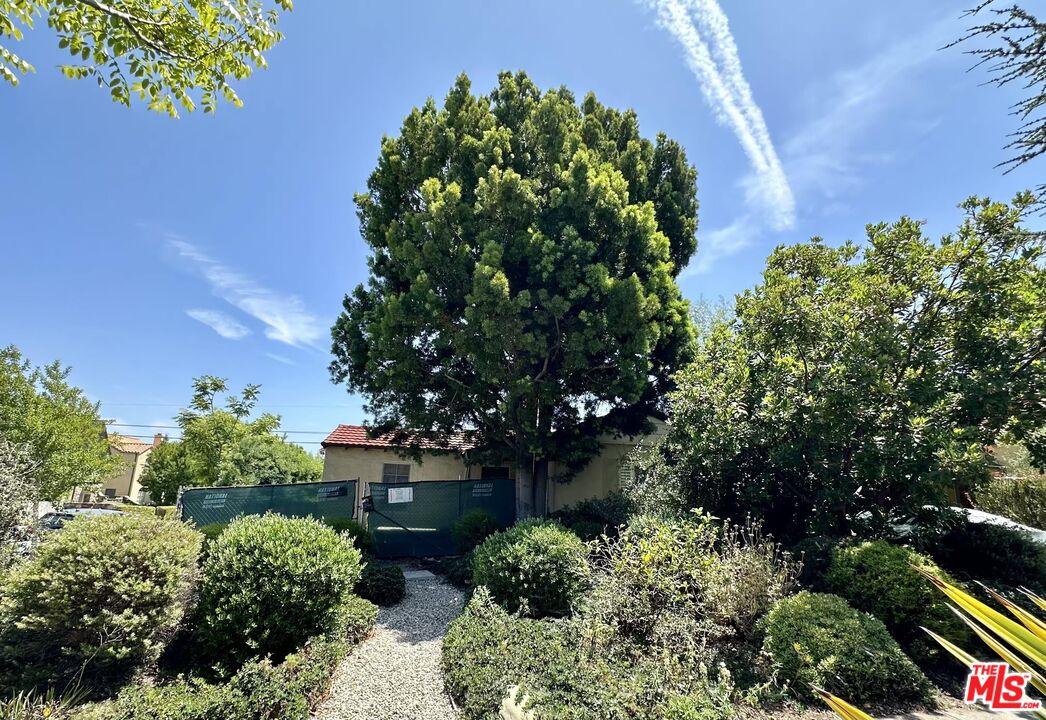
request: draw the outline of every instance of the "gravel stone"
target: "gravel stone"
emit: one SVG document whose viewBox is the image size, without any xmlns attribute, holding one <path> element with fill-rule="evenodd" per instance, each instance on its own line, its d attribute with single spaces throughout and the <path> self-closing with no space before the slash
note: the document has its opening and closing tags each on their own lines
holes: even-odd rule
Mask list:
<svg viewBox="0 0 1046 720">
<path fill-rule="evenodd" d="M 375 631 L 346 658 L 334 674 L 329 697 L 320 705 L 314 716 L 318 720 L 456 720 L 458 714 L 445 691 L 440 670 L 441 643 L 449 622 L 459 615 L 464 605 L 464 594 L 438 577 L 408 579 L 406 597 L 396 606 L 380 609 Z"/>
</svg>

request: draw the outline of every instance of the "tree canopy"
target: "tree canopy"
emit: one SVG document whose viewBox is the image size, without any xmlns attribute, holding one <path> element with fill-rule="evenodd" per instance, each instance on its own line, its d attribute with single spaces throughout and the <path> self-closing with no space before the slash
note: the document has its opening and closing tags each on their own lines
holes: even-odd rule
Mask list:
<svg viewBox="0 0 1046 720">
<path fill-rule="evenodd" d="M 34 367 L 14 345 L 0 349 L 0 437 L 26 450 L 35 466 L 41 499 L 55 500 L 66 497 L 74 487 L 91 488 L 108 479 L 119 469 L 120 460 L 111 454 L 97 403 L 91 402 L 79 388 L 68 383 L 70 369 L 56 361 L 43 367 Z"/>
<path fill-rule="evenodd" d="M 59 47 L 68 50 L 73 60 L 60 68 L 68 78 L 92 78 L 108 89 L 114 101 L 129 106 L 135 96 L 153 109 L 177 117 L 179 107 L 191 112 L 199 102 L 207 112 L 215 111 L 220 97 L 237 106 L 243 105 L 230 81 L 248 78 L 255 68 L 266 68 L 265 54 L 283 38 L 276 28 L 279 10 L 292 11 L 292 0 L 128 0 L 0 0 L 0 39 L 22 40 L 24 27 L 32 29 L 37 18 L 45 15 L 49 27 L 57 34 Z M 33 71 L 33 65 L 0 43 L 0 78 L 16 86 L 20 75 Z"/>
<path fill-rule="evenodd" d="M 986 477 L 987 447 L 1010 431 L 1044 464 L 1046 455 L 1046 280 L 1044 238 L 1021 225 L 1034 199 L 1023 193 L 1011 206 L 973 198 L 963 205 L 966 216 L 959 230 L 936 243 L 924 236 L 920 222 L 905 217 L 892 224 L 869 225 L 866 245 L 846 242 L 834 248 L 818 238 L 772 252 L 760 285 L 737 296 L 735 316 L 716 325 L 702 342 L 696 360 L 678 375 L 679 388 L 670 397 L 671 421 L 668 436 L 648 460 L 633 493 L 641 503 L 679 508 L 701 507 L 726 517 L 759 516 L 778 535 L 873 533 L 927 503 L 941 504 L 946 487 L 970 485 Z"/>
<path fill-rule="evenodd" d="M 202 376 L 194 380 L 194 392 L 188 407 L 179 412 L 177 419 L 182 434 L 181 441 L 165 442 L 151 452 L 141 483 L 155 503 L 168 504 L 175 501 L 179 487 L 267 484 L 317 481 L 322 476 L 322 462 L 316 457 L 278 436 L 279 417 L 268 413 L 250 418 L 260 394 L 260 386 L 248 384 L 239 395 L 228 393 L 227 380 L 212 376 Z M 219 403 L 224 392 L 224 405 Z"/>
<path fill-rule="evenodd" d="M 1007 172 L 1036 158 L 1046 152 L 1046 23 L 1027 10 L 1016 4 L 998 7 L 995 0 L 984 0 L 966 14 L 977 17 L 982 12 L 987 14 L 986 21 L 970 28 L 964 36 L 951 45 L 956 46 L 968 41 L 983 42 L 985 45 L 966 51 L 980 59 L 977 64 L 986 66 L 994 84 L 998 86 L 1020 85 L 1026 95 L 1012 106 L 1012 114 L 1018 118 L 1019 124 L 1006 147 L 1013 151 L 1013 156 L 1001 164 Z M 1046 201 L 1046 183 L 1038 187 L 1039 201 Z"/>
<path fill-rule="evenodd" d="M 363 395 L 380 431 L 396 431 L 401 441 L 446 443 L 451 433 L 468 431 L 482 453 L 517 460 L 524 469 L 556 460 L 576 468 L 590 458 L 598 432 L 640 430 L 692 342 L 687 307 L 674 280 L 694 251 L 697 218 L 696 173 L 679 144 L 660 134 L 652 141 L 641 137 L 636 113 L 606 108 L 590 93 L 579 105 L 566 87 L 542 93 L 525 73 L 503 73 L 489 96 L 473 95 L 468 77 L 461 75 L 439 109 L 431 99 L 407 116 L 397 137 L 384 137 L 377 166 L 356 202 L 363 236 L 370 247 L 370 280 L 344 299 L 344 311 L 333 328 L 332 379 Z"/>
</svg>

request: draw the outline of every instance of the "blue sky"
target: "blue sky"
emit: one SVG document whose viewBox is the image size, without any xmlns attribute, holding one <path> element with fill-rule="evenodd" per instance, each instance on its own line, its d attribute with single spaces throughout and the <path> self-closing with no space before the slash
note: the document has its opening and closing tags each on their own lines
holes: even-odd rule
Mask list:
<svg viewBox="0 0 1046 720">
<path fill-rule="evenodd" d="M 74 368 L 72 379 L 102 404 L 103 415 L 127 424 L 165 424 L 188 399 L 191 377 L 208 373 L 262 385 L 261 408 L 283 415 L 285 429 L 320 432 L 363 419 L 362 402 L 328 380 L 328 333 L 344 294 L 365 278 L 366 248 L 359 236 L 351 194 L 364 188 L 383 134 L 396 132 L 405 113 L 431 95 L 441 100 L 457 74 L 466 70 L 478 90 L 489 90 L 499 69 L 526 69 L 542 87 L 566 85 L 580 95 L 592 89 L 607 105 L 635 107 L 645 134 L 665 131 L 684 145 L 699 174 L 699 250 L 680 282 L 690 299 L 729 297 L 757 282 L 766 254 L 776 245 L 820 235 L 833 242 L 861 238 L 865 224 L 910 214 L 938 236 L 958 224 L 957 203 L 972 193 L 1008 199 L 1017 190 L 1042 183 L 1034 164 L 1004 177 L 993 165 L 1008 157 L 1002 147 L 1015 122 L 1006 112 L 1015 94 L 981 85 L 986 77 L 961 52 L 936 50 L 961 32 L 967 0 L 928 3 L 724 2 L 720 8 L 713 0 L 462 2 L 385 1 L 380 3 L 303 2 L 280 23 L 287 39 L 268 56 L 270 68 L 237 86 L 246 108 L 221 107 L 217 116 L 185 115 L 177 122 L 138 107 L 122 109 L 91 83 L 65 80 L 54 67 L 64 59 L 46 26 L 29 33 L 17 49 L 38 68 L 16 89 L 0 86 L 0 342 L 17 344 L 35 363 L 58 359 Z M 294 434 L 291 439 L 315 444 L 323 435 Z"/>
</svg>

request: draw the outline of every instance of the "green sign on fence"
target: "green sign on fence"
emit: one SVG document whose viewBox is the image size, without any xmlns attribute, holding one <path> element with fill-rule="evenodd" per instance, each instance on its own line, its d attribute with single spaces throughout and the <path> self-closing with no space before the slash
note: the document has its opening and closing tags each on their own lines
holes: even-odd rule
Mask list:
<svg viewBox="0 0 1046 720">
<path fill-rule="evenodd" d="M 227 523 L 241 515 L 263 514 L 268 511 L 289 517 L 352 518 L 355 513 L 357 480 L 308 483 L 246 486 L 189 488 L 182 492 L 179 499 L 180 514 L 183 520 L 191 520 L 198 527 L 214 523 Z"/>
<path fill-rule="evenodd" d="M 509 527 L 515 520 L 515 483 L 510 479 L 491 480 L 427 481 L 408 483 L 369 483 L 368 487 L 373 509 L 368 513 L 367 524 L 375 538 L 376 552 L 380 557 L 417 557 L 451 555 L 457 552 L 452 531 L 455 521 L 469 509 L 480 508 L 490 512 L 502 527 Z"/>
</svg>

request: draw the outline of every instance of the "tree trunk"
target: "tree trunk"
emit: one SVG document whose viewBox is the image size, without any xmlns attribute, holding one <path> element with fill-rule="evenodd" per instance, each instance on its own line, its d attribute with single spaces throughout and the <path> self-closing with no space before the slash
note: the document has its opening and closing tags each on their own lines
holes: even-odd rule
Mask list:
<svg viewBox="0 0 1046 720">
<path fill-rule="evenodd" d="M 534 460 L 533 483 L 533 500 L 534 516 L 541 517 L 545 516 L 548 510 L 547 505 L 547 493 L 549 470 L 549 462 L 547 458 L 543 458 Z"/>
<path fill-rule="evenodd" d="M 534 480 L 531 462 L 529 458 L 522 458 L 517 464 L 516 495 L 516 516 L 519 521 L 533 516 L 533 492 Z"/>
</svg>

